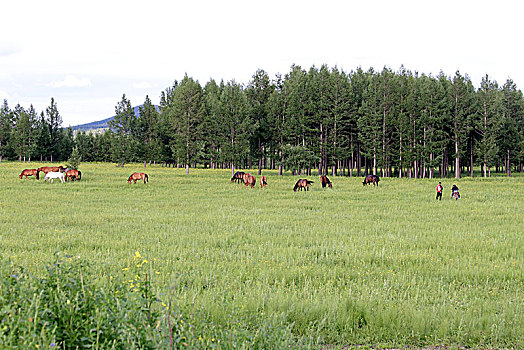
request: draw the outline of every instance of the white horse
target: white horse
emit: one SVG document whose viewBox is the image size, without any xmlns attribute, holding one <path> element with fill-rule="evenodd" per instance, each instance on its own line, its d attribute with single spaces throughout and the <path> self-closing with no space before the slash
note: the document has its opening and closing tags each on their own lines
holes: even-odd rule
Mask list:
<svg viewBox="0 0 524 350">
<path fill-rule="evenodd" d="M 61 182 L 64 183 L 64 174 L 60 172 L 50 172 L 46 174 L 44 178 L 45 181 L 50 180 L 51 183 L 53 183 L 53 180 L 56 178 L 60 179 Z"/>
</svg>

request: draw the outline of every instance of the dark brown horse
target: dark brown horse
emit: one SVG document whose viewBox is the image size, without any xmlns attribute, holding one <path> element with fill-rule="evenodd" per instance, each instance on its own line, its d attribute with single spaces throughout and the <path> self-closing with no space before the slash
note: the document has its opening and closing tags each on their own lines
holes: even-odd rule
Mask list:
<svg viewBox="0 0 524 350">
<path fill-rule="evenodd" d="M 143 180 L 144 184 L 145 184 L 147 180 L 148 183 L 148 175 L 144 173 L 140 173 L 134 172 L 136 173 L 131 174 L 129 178 L 128 179 L 128 183 L 131 183 L 132 180 L 136 185 L 137 180 Z"/>
<path fill-rule="evenodd" d="M 322 188 L 325 188 L 327 186 L 330 188 L 332 188 L 332 184 L 328 177 L 324 175 L 322 177 L 321 175 L 321 180 Z"/>
<path fill-rule="evenodd" d="M 265 188 L 265 187 L 267 184 L 267 177 L 265 176 L 261 176 L 260 180 L 260 184 L 261 188 Z"/>
<path fill-rule="evenodd" d="M 293 190 L 295 191 L 305 189 L 307 192 L 309 189 L 310 184 L 314 183 L 315 182 L 305 179 L 299 179 L 295 185 Z"/>
<path fill-rule="evenodd" d="M 245 187 L 250 186 L 252 189 L 256 184 L 256 178 L 253 176 L 249 175 L 245 181 Z"/>
<path fill-rule="evenodd" d="M 20 175 L 19 177 L 21 180 L 24 175 L 27 180 L 28 175 L 29 176 L 35 176 L 37 180 L 38 178 L 39 180 L 39 171 L 36 169 L 24 169 Z"/>
<path fill-rule="evenodd" d="M 63 166 L 57 166 L 59 167 L 54 166 L 56 167 L 41 167 L 36 170 L 39 171 L 45 172 L 43 173 L 46 174 L 50 172 L 62 172 L 64 168 Z"/>
<path fill-rule="evenodd" d="M 243 182 L 243 177 L 245 173 L 239 171 L 235 173 L 231 179 L 231 182 Z"/>
<path fill-rule="evenodd" d="M 79 181 L 81 180 L 81 171 L 74 169 L 69 169 L 65 174 L 65 181 L 66 181 L 70 178 L 73 182 L 75 179 Z"/>
<path fill-rule="evenodd" d="M 367 175 L 364 180 L 363 182 L 363 186 L 368 185 L 368 184 L 373 183 L 374 187 L 376 184 L 378 187 L 380 179 L 378 175 Z"/>
</svg>

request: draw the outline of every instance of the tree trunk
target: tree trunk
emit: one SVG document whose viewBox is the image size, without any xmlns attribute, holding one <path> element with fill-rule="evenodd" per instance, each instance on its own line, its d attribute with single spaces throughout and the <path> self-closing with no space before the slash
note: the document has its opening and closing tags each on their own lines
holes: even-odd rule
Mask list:
<svg viewBox="0 0 524 350">
<path fill-rule="evenodd" d="M 455 135 L 455 178 L 459 179 L 461 177 L 460 166 L 459 145 L 458 147 L 458 137 L 459 136 Z"/>
<path fill-rule="evenodd" d="M 510 151 L 508 147 L 507 152 L 507 159 L 506 172 L 508 177 L 511 177 L 511 168 L 510 155 Z"/>
</svg>

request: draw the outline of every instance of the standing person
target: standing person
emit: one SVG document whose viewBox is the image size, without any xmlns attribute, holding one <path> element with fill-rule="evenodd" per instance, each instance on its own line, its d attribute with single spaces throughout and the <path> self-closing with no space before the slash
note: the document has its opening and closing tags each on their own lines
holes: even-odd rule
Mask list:
<svg viewBox="0 0 524 350">
<path fill-rule="evenodd" d="M 452 197 L 453 199 L 456 192 L 456 196 L 455 199 L 456 199 L 460 198 L 459 189 L 455 184 L 454 184 L 451 189 L 451 199 Z"/>
<path fill-rule="evenodd" d="M 439 182 L 436 188 L 436 198 L 437 200 L 441 200 L 442 198 L 443 187 L 441 183 L 442 182 Z"/>
</svg>

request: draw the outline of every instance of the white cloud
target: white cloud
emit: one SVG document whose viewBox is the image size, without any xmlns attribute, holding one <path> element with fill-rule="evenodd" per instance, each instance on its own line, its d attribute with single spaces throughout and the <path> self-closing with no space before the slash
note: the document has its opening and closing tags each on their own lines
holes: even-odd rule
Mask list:
<svg viewBox="0 0 524 350">
<path fill-rule="evenodd" d="M 90 79 L 86 78 L 78 78 L 74 76 L 70 75 L 67 75 L 64 80 L 60 81 L 55 81 L 48 84 L 47 85 L 47 86 L 55 88 L 66 87 L 86 87 L 91 85 L 91 83 Z"/>
<path fill-rule="evenodd" d="M 143 81 L 141 82 L 135 83 L 133 84 L 133 88 L 140 89 L 146 89 L 151 88 L 151 84 L 149 82 Z"/>
</svg>

